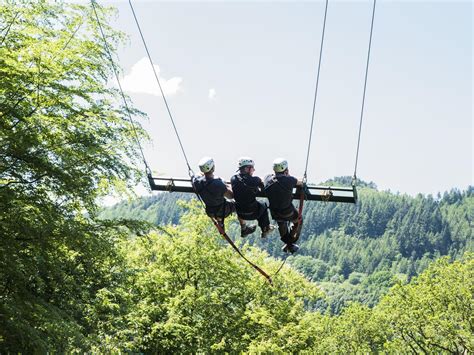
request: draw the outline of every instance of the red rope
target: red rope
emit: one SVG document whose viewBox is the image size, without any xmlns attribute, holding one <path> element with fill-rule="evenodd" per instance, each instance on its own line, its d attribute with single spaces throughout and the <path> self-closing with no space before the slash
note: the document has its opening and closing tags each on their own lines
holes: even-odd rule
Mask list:
<svg viewBox="0 0 474 355">
<path fill-rule="evenodd" d="M 256 270 L 263 276 L 266 278 L 270 285 L 274 286 L 273 285 L 271 277 L 262 269 L 260 267 L 253 263 L 243 255 L 243 254 L 228 235 L 227 234 L 223 228 L 218 222 L 217 220 L 211 217 L 211 219 L 218 230 L 220 234 L 232 247 L 242 258 Z"/>
</svg>

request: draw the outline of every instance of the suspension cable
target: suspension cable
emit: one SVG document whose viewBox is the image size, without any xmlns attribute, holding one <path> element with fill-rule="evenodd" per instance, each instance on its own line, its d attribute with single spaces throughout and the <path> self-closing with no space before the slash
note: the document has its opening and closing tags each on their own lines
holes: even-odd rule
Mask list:
<svg viewBox="0 0 474 355">
<path fill-rule="evenodd" d="M 119 79 L 119 75 L 112 57 L 103 29 L 96 10 L 96 0 L 91 0 L 91 2 L 96 19 L 102 38 L 104 43 L 104 47 L 108 56 L 115 76 L 118 84 L 119 88 L 127 113 L 128 118 L 132 128 L 135 138 L 137 144 L 139 148 L 147 174 L 151 174 L 151 171 L 147 163 L 138 135 L 135 125 L 135 123 L 131 115 L 129 106 L 128 104 L 123 90 Z"/>
<path fill-rule="evenodd" d="M 358 137 L 357 147 L 355 161 L 355 165 L 353 177 L 353 185 L 355 185 L 357 180 L 357 176 L 356 176 L 358 164 L 359 148 L 360 148 L 361 132 L 363 120 L 366 92 L 368 73 L 371 49 L 373 30 L 376 4 L 376 0 L 373 1 L 373 6 L 371 24 L 370 34 L 369 41 L 367 58 L 365 74 L 365 78 L 363 92 L 362 102 L 361 106 L 360 119 Z"/>
<path fill-rule="evenodd" d="M 147 45 L 137 17 L 133 6 L 131 0 L 128 0 L 129 4 L 133 14 L 134 19 L 138 29 L 145 49 L 151 66 L 156 80 L 164 102 L 169 116 L 177 138 L 183 155 L 188 169 L 188 174 L 191 176 L 195 175 L 190 165 L 185 151 L 180 137 L 169 106 L 165 95 L 160 81 L 156 71 Z"/>
<path fill-rule="evenodd" d="M 313 125 L 314 121 L 315 113 L 317 98 L 319 83 L 320 72 L 322 57 L 323 48 L 325 33 L 326 23 L 328 4 L 328 0 L 326 0 L 325 7 L 325 11 L 324 16 L 322 33 L 321 40 L 319 58 L 318 65 L 316 82 L 315 87 L 315 91 L 313 104 L 311 124 L 306 159 L 305 169 L 303 177 L 303 182 L 306 182 L 307 178 L 307 171 L 309 159 L 312 137 Z"/>
<path fill-rule="evenodd" d="M 18 11 L 13 18 L 6 28 L 8 28 L 7 29 L 1 41 L 0 40 L 0 44 L 4 44 L 3 43 L 8 35 L 10 30 L 12 26 L 16 20 L 20 13 L 20 11 Z"/>
</svg>

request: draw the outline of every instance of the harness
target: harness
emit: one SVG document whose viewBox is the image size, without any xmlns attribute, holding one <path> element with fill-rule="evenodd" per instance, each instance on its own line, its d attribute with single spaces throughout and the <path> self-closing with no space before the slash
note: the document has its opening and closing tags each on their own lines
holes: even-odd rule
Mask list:
<svg viewBox="0 0 474 355">
<path fill-rule="evenodd" d="M 202 198 L 200 194 L 204 191 L 211 193 L 208 188 L 215 179 L 211 180 L 206 179 L 204 184 L 202 186 L 199 191 L 196 188 L 196 187 L 193 180 L 192 183 L 193 188 L 201 201 L 203 202 Z M 225 200 L 224 202 L 217 206 L 211 206 L 211 208 L 216 208 L 218 212 L 214 213 L 211 213 L 224 219 L 225 215 Z M 208 206 L 204 203 L 206 211 L 208 211 Z"/>
<path fill-rule="evenodd" d="M 241 183 L 243 186 L 254 194 L 256 194 L 258 190 L 258 187 L 254 187 L 250 186 L 246 183 L 244 178 L 239 174 L 235 175 L 239 183 Z M 238 212 L 239 215 L 244 216 L 250 216 L 254 215 L 255 212 L 251 211 L 252 212 Z M 250 206 L 249 204 L 250 209 L 254 209 L 256 206 L 258 209 L 258 202 L 255 200 Z M 236 200 L 236 206 L 237 206 L 241 205 Z"/>
<path fill-rule="evenodd" d="M 292 238 L 299 237 L 301 232 L 303 219 L 302 216 L 305 197 L 307 192 L 307 188 L 305 183 L 303 183 L 303 187 L 299 188 L 300 192 L 299 204 L 298 209 L 298 218 L 297 216 L 298 225 L 297 230 L 296 228 L 292 234 Z M 283 222 L 287 222 L 286 220 L 282 220 L 282 218 L 286 218 L 290 217 L 293 213 L 293 208 L 290 207 L 294 206 L 291 204 L 289 208 L 291 208 L 291 211 L 288 211 L 288 209 L 282 209 L 278 210 L 278 209 L 271 210 L 273 218 L 274 216 L 273 211 L 281 218 L 274 218 L 277 222 L 281 221 Z M 283 185 L 279 181 L 274 174 L 269 182 L 264 188 L 266 192 L 270 186 L 277 184 L 282 192 L 288 192 L 288 189 L 285 189 Z"/>
<path fill-rule="evenodd" d="M 291 205 L 286 208 L 282 209 L 270 209 L 271 213 L 272 213 L 272 217 L 274 217 L 274 212 L 280 216 L 280 217 L 285 218 L 289 217 L 293 214 L 293 210 L 291 202 L 290 204 Z M 270 187 L 276 185 L 278 186 L 281 192 L 286 193 L 290 191 L 284 187 L 278 180 L 274 174 L 272 178 L 266 186 L 264 186 L 264 190 L 268 196 L 267 192 Z M 273 219 L 278 220 L 278 217 Z"/>
</svg>

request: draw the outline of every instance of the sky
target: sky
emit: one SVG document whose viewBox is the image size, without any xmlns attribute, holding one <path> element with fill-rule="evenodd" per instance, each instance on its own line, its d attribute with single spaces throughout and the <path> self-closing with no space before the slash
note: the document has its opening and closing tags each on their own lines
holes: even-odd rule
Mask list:
<svg viewBox="0 0 474 355">
<path fill-rule="evenodd" d="M 303 176 L 308 142 L 324 11 L 324 1 L 148 1 L 133 0 L 133 4 L 190 163 L 195 172 L 199 171 L 197 164 L 202 156 L 212 156 L 216 163 L 216 175 L 228 179 L 234 174 L 239 156 L 250 156 L 256 161 L 256 174 L 262 176 L 271 172 L 272 162 L 277 157 L 288 158 L 291 175 Z M 362 180 L 375 182 L 379 189 L 411 194 L 436 194 L 456 187 L 462 189 L 474 184 L 473 141 L 473 5 L 471 1 L 379 1 L 377 3 L 357 175 Z M 330 0 L 329 4 L 307 182 L 319 183 L 335 176 L 353 175 L 354 169 L 372 6 L 372 1 L 341 1 Z M 119 14 L 112 24 L 129 35 L 129 43 L 118 52 L 123 73 L 122 84 L 137 107 L 148 114 L 149 120 L 142 123 L 153 141 L 144 147 L 147 160 L 156 175 L 187 177 L 187 167 L 156 83 L 128 3 L 108 1 L 99 3 L 116 6 Z"/>
</svg>

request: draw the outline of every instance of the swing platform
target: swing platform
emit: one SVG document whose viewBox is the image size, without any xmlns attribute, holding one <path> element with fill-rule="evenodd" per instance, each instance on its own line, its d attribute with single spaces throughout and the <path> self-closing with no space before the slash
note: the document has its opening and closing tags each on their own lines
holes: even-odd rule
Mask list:
<svg viewBox="0 0 474 355">
<path fill-rule="evenodd" d="M 356 186 L 346 187 L 337 187 L 323 186 L 307 185 L 307 194 L 305 199 L 311 201 L 337 202 L 344 203 L 357 203 L 357 193 Z M 195 193 L 192 186 L 190 179 L 183 178 L 161 177 L 153 177 L 149 174 L 148 178 L 151 189 L 155 191 L 180 192 L 185 193 Z M 295 189 L 293 193 L 293 199 L 299 199 L 300 195 Z M 263 192 L 259 192 L 256 197 L 266 197 Z M 227 184 L 231 185 L 228 181 Z"/>
</svg>

